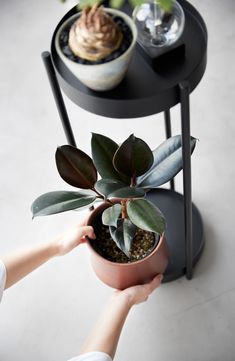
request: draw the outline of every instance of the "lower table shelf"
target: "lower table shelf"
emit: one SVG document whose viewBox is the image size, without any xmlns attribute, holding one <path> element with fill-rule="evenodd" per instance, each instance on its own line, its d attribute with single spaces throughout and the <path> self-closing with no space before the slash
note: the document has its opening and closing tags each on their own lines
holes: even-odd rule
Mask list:
<svg viewBox="0 0 235 361">
<path fill-rule="evenodd" d="M 157 189 L 155 190 L 151 190 L 147 195 L 147 199 L 151 200 L 163 213 L 166 218 L 167 222 L 166 238 L 170 251 L 170 260 L 166 271 L 164 275 L 164 282 L 168 282 L 178 278 L 184 275 L 186 267 L 185 246 L 185 235 L 184 206 L 184 196 L 172 190 L 164 189 Z M 203 231 L 203 224 L 201 216 L 194 203 L 192 206 L 192 221 L 193 227 L 192 231 L 193 251 L 193 265 L 196 264 L 200 257 L 204 246 Z"/>
</svg>

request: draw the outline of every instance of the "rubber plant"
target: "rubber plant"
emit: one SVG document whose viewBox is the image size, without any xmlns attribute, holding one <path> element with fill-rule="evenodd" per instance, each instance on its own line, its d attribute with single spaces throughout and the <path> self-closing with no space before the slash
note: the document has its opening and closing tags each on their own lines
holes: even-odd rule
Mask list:
<svg viewBox="0 0 235 361">
<path fill-rule="evenodd" d="M 83 59 L 91 61 L 98 61 L 107 57 L 120 47 L 124 35 L 117 23 L 113 20 L 112 16 L 107 13 L 101 5 L 103 1 L 101 0 L 80 0 L 77 8 L 81 11 L 81 16 L 75 22 L 71 28 L 69 34 L 69 47 L 75 55 Z M 170 13 L 173 6 L 174 0 L 154 0 L 166 13 Z M 110 6 L 116 8 L 123 6 L 125 0 L 110 0 Z M 130 0 L 130 4 L 134 7 L 144 2 L 143 0 Z M 67 0 L 63 0 L 64 3 Z"/>
<path fill-rule="evenodd" d="M 55 191 L 43 194 L 34 201 L 31 208 L 34 217 L 49 215 L 90 206 L 96 202 L 106 202 L 110 205 L 102 214 L 102 223 L 109 227 L 110 235 L 119 248 L 128 256 L 137 227 L 141 229 L 162 235 L 165 231 L 166 223 L 164 216 L 158 208 L 144 197 L 150 189 L 156 188 L 172 179 L 182 168 L 182 140 L 180 134 L 170 138 L 152 151 L 146 143 L 132 134 L 120 145 L 104 135 L 93 133 L 91 141 L 92 158 L 81 150 L 69 145 L 64 145 L 57 148 L 55 156 L 58 171 L 63 180 L 78 189 L 78 191 Z M 196 139 L 191 136 L 191 153 L 195 149 Z M 121 203 L 113 204 L 112 198 L 119 198 Z"/>
</svg>

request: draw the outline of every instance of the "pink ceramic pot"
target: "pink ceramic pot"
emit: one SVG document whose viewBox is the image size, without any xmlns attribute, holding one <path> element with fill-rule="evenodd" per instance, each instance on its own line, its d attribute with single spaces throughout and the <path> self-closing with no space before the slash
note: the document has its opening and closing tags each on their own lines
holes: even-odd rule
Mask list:
<svg viewBox="0 0 235 361">
<path fill-rule="evenodd" d="M 99 279 L 109 286 L 119 290 L 135 285 L 145 283 L 152 279 L 155 275 L 160 273 L 163 274 L 167 266 L 169 257 L 169 252 L 165 237 L 162 236 L 157 245 L 153 250 L 152 253 L 143 259 L 132 263 L 118 263 L 112 262 L 104 258 L 97 253 L 92 246 L 90 241 L 87 242 L 89 248 L 91 252 L 91 262 L 94 270 Z M 101 215 L 104 209 L 110 206 L 107 204 L 102 204 L 95 209 L 91 214 L 88 220 L 87 224 L 93 226 L 95 231 L 95 222 Z"/>
</svg>

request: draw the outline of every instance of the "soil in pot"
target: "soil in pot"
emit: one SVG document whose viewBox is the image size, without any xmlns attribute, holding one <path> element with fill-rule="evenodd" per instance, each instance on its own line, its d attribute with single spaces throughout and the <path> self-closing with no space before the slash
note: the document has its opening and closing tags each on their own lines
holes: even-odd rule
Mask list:
<svg viewBox="0 0 235 361">
<path fill-rule="evenodd" d="M 80 64 L 93 65 L 98 64 L 102 64 L 113 60 L 119 57 L 128 49 L 131 44 L 132 40 L 132 34 L 131 30 L 124 20 L 120 17 L 118 16 L 114 16 L 110 14 L 115 22 L 117 23 L 119 27 L 123 34 L 123 39 L 120 45 L 120 47 L 108 56 L 100 60 L 95 61 L 91 61 L 84 59 L 81 58 L 73 54 L 73 53 L 68 44 L 69 34 L 70 29 L 73 23 L 74 23 L 74 19 L 72 19 L 70 23 L 68 23 L 66 27 L 62 30 L 59 39 L 59 43 L 62 51 L 65 56 L 71 60 Z"/>
<path fill-rule="evenodd" d="M 123 263 L 131 263 L 142 259 L 149 255 L 158 244 L 159 238 L 154 233 L 137 228 L 135 237 L 134 237 L 130 251 L 130 259 L 119 249 L 109 233 L 109 227 L 104 225 L 100 223 L 95 225 L 96 241 L 90 240 L 92 246 L 96 252 L 106 259 L 112 262 Z"/>
</svg>

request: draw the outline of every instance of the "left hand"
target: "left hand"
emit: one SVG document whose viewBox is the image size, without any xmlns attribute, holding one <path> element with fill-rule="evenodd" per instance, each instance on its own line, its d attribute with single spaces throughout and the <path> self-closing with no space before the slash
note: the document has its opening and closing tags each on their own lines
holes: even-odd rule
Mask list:
<svg viewBox="0 0 235 361">
<path fill-rule="evenodd" d="M 92 226 L 82 226 L 78 225 L 70 229 L 63 234 L 61 235 L 53 242 L 56 247 L 57 251 L 57 255 L 61 256 L 67 254 L 80 244 L 86 241 L 86 236 L 87 236 L 92 239 L 95 239 L 96 237 Z"/>
</svg>

